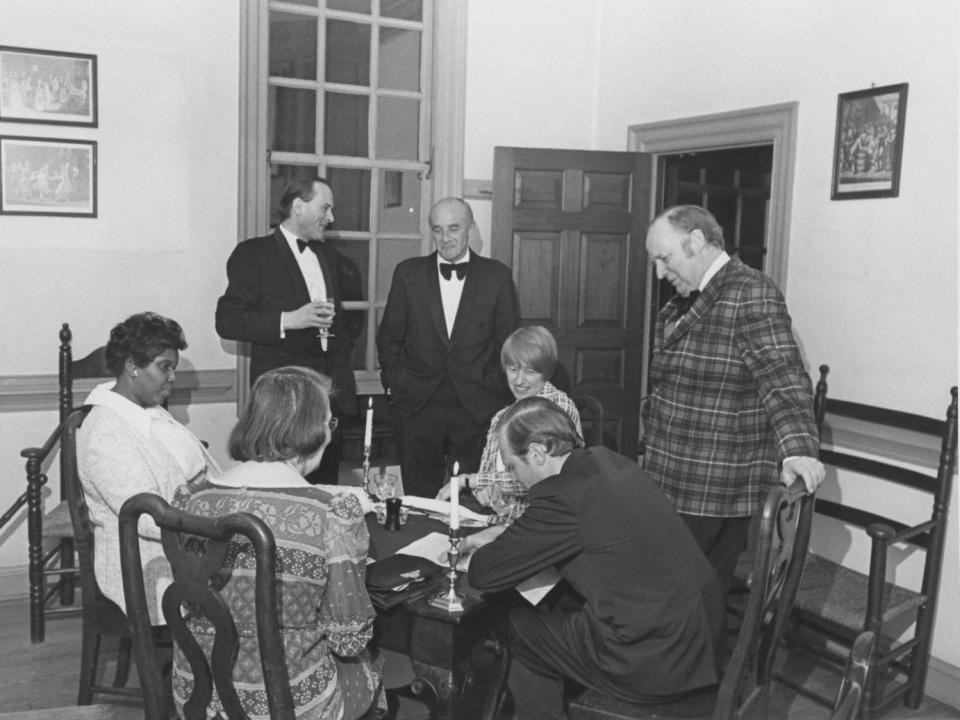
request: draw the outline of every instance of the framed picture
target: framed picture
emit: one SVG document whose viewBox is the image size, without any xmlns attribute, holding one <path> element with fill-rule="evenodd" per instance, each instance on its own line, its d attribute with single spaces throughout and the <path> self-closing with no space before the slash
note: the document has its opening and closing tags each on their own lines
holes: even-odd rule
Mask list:
<svg viewBox="0 0 960 720">
<path fill-rule="evenodd" d="M 831 200 L 866 198 L 898 197 L 908 84 L 904 83 L 840 94 L 838 100 L 832 189 Z"/>
<path fill-rule="evenodd" d="M 97 217 L 96 173 L 97 157 L 97 142 L 91 141 L 26 137 L 0 136 L 0 214 Z"/>
<path fill-rule="evenodd" d="M 0 46 L 0 121 L 72 125 L 97 127 L 97 60 L 95 55 L 60 52 L 5 46 Z"/>
</svg>

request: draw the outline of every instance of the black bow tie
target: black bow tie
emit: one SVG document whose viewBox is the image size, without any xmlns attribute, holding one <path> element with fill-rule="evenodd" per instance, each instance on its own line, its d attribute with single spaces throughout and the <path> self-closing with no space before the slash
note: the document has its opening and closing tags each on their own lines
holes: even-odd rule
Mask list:
<svg viewBox="0 0 960 720">
<path fill-rule="evenodd" d="M 462 280 L 465 276 L 467 272 L 469 261 L 465 262 L 459 263 L 439 263 L 440 272 L 446 280 L 450 280 L 454 271 L 455 271 L 458 279 Z"/>
<path fill-rule="evenodd" d="M 305 249 L 309 247 L 311 250 L 315 250 L 320 246 L 320 241 L 317 240 L 305 241 L 301 239 L 297 239 L 297 245 L 300 253 L 303 253 Z"/>
<path fill-rule="evenodd" d="M 679 316 L 685 315 L 701 293 L 698 289 L 690 292 L 688 296 L 675 295 L 672 299 L 677 309 Z"/>
</svg>

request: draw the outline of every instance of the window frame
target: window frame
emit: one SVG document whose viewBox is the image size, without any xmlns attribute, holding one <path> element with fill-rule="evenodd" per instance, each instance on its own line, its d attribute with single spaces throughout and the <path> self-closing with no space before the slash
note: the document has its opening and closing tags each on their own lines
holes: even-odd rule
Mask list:
<svg viewBox="0 0 960 720">
<path fill-rule="evenodd" d="M 430 78 L 429 86 L 423 89 L 427 123 L 421 130 L 421 147 L 430 148 L 429 157 L 422 158 L 425 172 L 422 196 L 422 222 L 425 227 L 427 210 L 438 198 L 462 195 L 466 91 L 466 67 L 467 3 L 441 0 L 424 0 L 424 23 L 432 15 L 433 43 L 424 50 L 421 72 Z M 266 234 L 270 231 L 269 195 L 269 169 L 271 154 L 267 145 L 269 48 L 269 10 L 303 9 L 274 0 L 241 0 L 240 27 L 238 210 L 237 242 Z M 366 369 L 355 371 L 358 394 L 383 394 L 375 357 L 376 313 L 385 303 L 368 294 L 368 300 L 347 304 L 347 309 L 368 309 Z M 245 343 L 239 343 L 237 359 L 238 410 L 246 404 L 249 388 L 249 350 Z M 431 251 L 427 232 L 421 234 L 421 255 Z M 282 163 L 290 156 L 286 153 L 273 153 L 273 162 Z M 338 155 L 332 163 L 335 167 L 348 167 Z M 317 167 L 326 168 L 327 160 L 320 154 Z M 371 266 L 368 285 L 377 282 Z M 343 18 L 340 12 L 329 11 L 331 17 Z M 324 0 L 318 0 L 318 7 L 325 5 Z"/>
</svg>

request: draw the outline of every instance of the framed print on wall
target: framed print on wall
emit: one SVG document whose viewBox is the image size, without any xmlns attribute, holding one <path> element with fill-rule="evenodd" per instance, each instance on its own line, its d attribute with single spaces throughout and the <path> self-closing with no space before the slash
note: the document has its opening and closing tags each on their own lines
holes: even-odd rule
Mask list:
<svg viewBox="0 0 960 720">
<path fill-rule="evenodd" d="M 0 121 L 72 125 L 97 127 L 97 57 L 93 55 L 6 46 L 0 46 Z"/>
<path fill-rule="evenodd" d="M 908 83 L 839 94 L 838 104 L 831 200 L 870 198 L 898 197 L 899 189 Z"/>
<path fill-rule="evenodd" d="M 0 214 L 90 217 L 97 217 L 97 142 L 91 141 L 27 137 L 0 136 Z"/>
</svg>

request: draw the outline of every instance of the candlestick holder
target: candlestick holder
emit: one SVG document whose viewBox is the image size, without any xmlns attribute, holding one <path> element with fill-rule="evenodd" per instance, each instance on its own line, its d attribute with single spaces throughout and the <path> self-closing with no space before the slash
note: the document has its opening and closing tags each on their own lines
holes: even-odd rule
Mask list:
<svg viewBox="0 0 960 720">
<path fill-rule="evenodd" d="M 363 468 L 362 487 L 369 493 L 369 472 L 371 464 L 370 461 L 371 448 L 369 445 L 365 445 L 363 451 L 362 470 Z"/>
<path fill-rule="evenodd" d="M 448 581 L 448 588 L 440 592 L 430 600 L 430 605 L 444 610 L 449 613 L 464 612 L 463 598 L 456 593 L 457 570 L 456 569 L 460 555 L 459 544 L 461 540 L 456 529 L 450 528 L 449 533 L 450 548 L 447 552 L 449 568 L 447 575 Z"/>
</svg>

